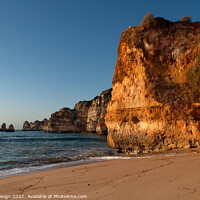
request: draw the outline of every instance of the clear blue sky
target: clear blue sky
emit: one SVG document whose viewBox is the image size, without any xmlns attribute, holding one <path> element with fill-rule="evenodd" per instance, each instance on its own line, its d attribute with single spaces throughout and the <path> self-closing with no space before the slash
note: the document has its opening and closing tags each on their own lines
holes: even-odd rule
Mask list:
<svg viewBox="0 0 200 200">
<path fill-rule="evenodd" d="M 111 87 L 114 70 L 117 57 L 117 50 L 121 33 L 129 27 L 129 25 L 134 26 L 139 24 L 146 13 L 150 12 L 157 16 L 163 17 L 172 21 L 178 20 L 183 16 L 191 16 L 193 21 L 200 20 L 200 0 L 172 0 L 165 1 L 157 0 L 145 0 L 141 1 L 127 0 L 0 0 L 0 71 L 1 75 L 0 82 L 0 125 L 4 122 L 8 124 L 13 123 L 16 128 L 21 128 L 24 120 L 33 121 L 37 119 L 49 118 L 50 114 L 58 110 L 63 107 L 68 107 L 73 108 L 75 103 L 81 100 L 88 100 L 100 94 L 100 92 Z"/>
</svg>

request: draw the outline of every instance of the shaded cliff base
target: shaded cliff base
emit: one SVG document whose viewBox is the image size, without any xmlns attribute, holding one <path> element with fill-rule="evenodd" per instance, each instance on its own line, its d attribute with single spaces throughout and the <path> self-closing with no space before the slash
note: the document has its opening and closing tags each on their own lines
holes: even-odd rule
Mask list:
<svg viewBox="0 0 200 200">
<path fill-rule="evenodd" d="M 141 200 L 145 199 L 152 200 L 158 199 L 167 200 L 171 199 L 184 200 L 190 199 L 195 200 L 199 200 L 200 191 L 199 182 L 200 172 L 199 168 L 200 164 L 200 154 L 198 149 L 196 151 L 186 154 L 170 156 L 158 156 L 142 158 L 122 160 L 114 160 L 106 162 L 100 162 L 76 166 L 51 170 L 42 172 L 6 178 L 0 180 L 0 190 L 2 194 L 14 195 L 23 193 L 26 200 L 27 195 L 36 194 L 49 195 L 87 195 L 87 199 L 91 200 L 95 199 L 104 200 L 108 200 L 112 199 L 119 200 L 124 199 L 129 200 L 133 199 Z M 60 199 L 64 199 L 61 196 Z"/>
<path fill-rule="evenodd" d="M 107 128 L 105 124 L 105 117 L 107 110 L 107 106 L 111 98 L 111 93 L 112 89 L 108 89 L 108 90 L 102 92 L 100 95 L 89 101 L 81 101 L 79 102 L 75 105 L 74 109 L 67 108 L 63 108 L 59 111 L 52 114 L 49 120 L 45 119 L 42 121 L 35 121 L 34 123 L 26 121 L 23 126 L 23 131 L 34 131 L 57 132 L 91 132 L 99 134 L 107 134 Z"/>
</svg>

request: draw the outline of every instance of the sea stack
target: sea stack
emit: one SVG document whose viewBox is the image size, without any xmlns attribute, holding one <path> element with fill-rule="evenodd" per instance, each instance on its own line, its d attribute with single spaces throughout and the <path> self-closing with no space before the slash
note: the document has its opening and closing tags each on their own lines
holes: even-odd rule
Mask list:
<svg viewBox="0 0 200 200">
<path fill-rule="evenodd" d="M 6 123 L 3 123 L 1 126 L 1 131 L 6 131 L 7 130 L 6 127 Z"/>
<path fill-rule="evenodd" d="M 9 124 L 9 128 L 5 131 L 8 132 L 14 132 L 14 130 L 15 132 L 14 127 L 12 123 L 10 126 Z"/>
<path fill-rule="evenodd" d="M 143 20 L 140 26 L 136 27 L 131 27 L 122 33 L 118 50 L 118 58 L 115 69 L 113 80 L 113 88 L 111 101 L 108 105 L 105 122 L 108 129 L 108 145 L 120 152 L 137 153 L 144 152 L 142 153 L 155 152 L 177 148 L 181 148 L 198 147 L 200 139 L 200 42 L 200 22 L 192 23 L 188 20 L 176 22 L 171 22 L 160 17 L 155 18 L 151 15 L 147 15 Z"/>
<path fill-rule="evenodd" d="M 30 123 L 27 121 L 25 121 L 23 125 L 22 131 L 30 131 L 31 130 Z"/>
<path fill-rule="evenodd" d="M 0 131 L 7 132 L 14 132 L 15 131 L 14 128 L 13 124 L 9 125 L 9 126 L 8 130 L 6 127 L 6 123 L 3 123 L 1 126 Z"/>
</svg>

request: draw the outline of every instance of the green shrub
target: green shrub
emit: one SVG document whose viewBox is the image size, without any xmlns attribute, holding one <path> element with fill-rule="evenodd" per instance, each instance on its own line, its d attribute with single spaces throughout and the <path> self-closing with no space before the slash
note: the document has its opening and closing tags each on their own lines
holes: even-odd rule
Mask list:
<svg viewBox="0 0 200 200">
<path fill-rule="evenodd" d="M 171 24 L 172 23 L 168 20 L 163 19 L 165 18 L 158 17 L 154 18 L 154 15 L 150 13 L 148 13 L 143 19 L 140 25 L 140 27 L 147 29 L 152 28 L 158 28 L 162 29 L 167 27 L 168 28 Z"/>
<path fill-rule="evenodd" d="M 200 53 L 197 57 L 197 60 L 195 64 L 188 70 L 187 76 L 188 82 L 188 86 L 191 100 L 195 102 L 199 102 L 200 98 Z"/>
<path fill-rule="evenodd" d="M 191 17 L 189 16 L 185 16 L 181 18 L 181 22 L 186 22 L 191 23 Z"/>
<path fill-rule="evenodd" d="M 140 25 L 143 27 L 148 28 L 149 28 L 152 20 L 154 16 L 152 13 L 147 13 L 146 17 L 145 15 Z"/>
</svg>

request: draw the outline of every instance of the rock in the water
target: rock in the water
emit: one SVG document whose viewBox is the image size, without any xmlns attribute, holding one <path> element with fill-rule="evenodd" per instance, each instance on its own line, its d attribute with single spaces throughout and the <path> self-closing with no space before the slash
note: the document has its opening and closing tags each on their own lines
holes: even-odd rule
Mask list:
<svg viewBox="0 0 200 200">
<path fill-rule="evenodd" d="M 176 148 L 188 148 L 200 141 L 200 45 L 200 22 L 191 23 L 189 22 L 170 22 L 161 18 L 153 18 L 142 23 L 142 25 L 137 27 L 132 27 L 122 33 L 118 50 L 118 58 L 115 69 L 113 80 L 113 86 L 112 97 L 107 109 L 106 119 L 106 123 L 108 130 L 108 145 L 112 148 L 129 152 L 134 151 L 136 146 L 139 152 L 147 152 L 158 151 Z"/>
<path fill-rule="evenodd" d="M 6 131 L 7 130 L 6 125 L 6 123 L 3 123 L 1 127 L 1 131 Z"/>
<path fill-rule="evenodd" d="M 6 125 L 6 123 L 3 123 L 0 129 L 0 131 L 10 132 L 14 132 L 14 130 L 15 132 L 14 127 L 12 123 L 7 130 Z"/>
<path fill-rule="evenodd" d="M 30 131 L 31 130 L 30 123 L 27 121 L 25 121 L 23 125 L 22 131 Z"/>
<path fill-rule="evenodd" d="M 46 125 L 47 121 L 46 117 L 45 119 L 41 121 L 37 120 L 34 122 L 30 122 L 30 123 L 27 121 L 24 122 L 23 126 L 22 131 L 42 131 L 44 126 Z"/>
<path fill-rule="evenodd" d="M 10 126 L 9 124 L 9 128 L 5 131 L 10 132 L 14 132 L 14 130 L 15 132 L 14 127 L 12 123 Z"/>
</svg>

